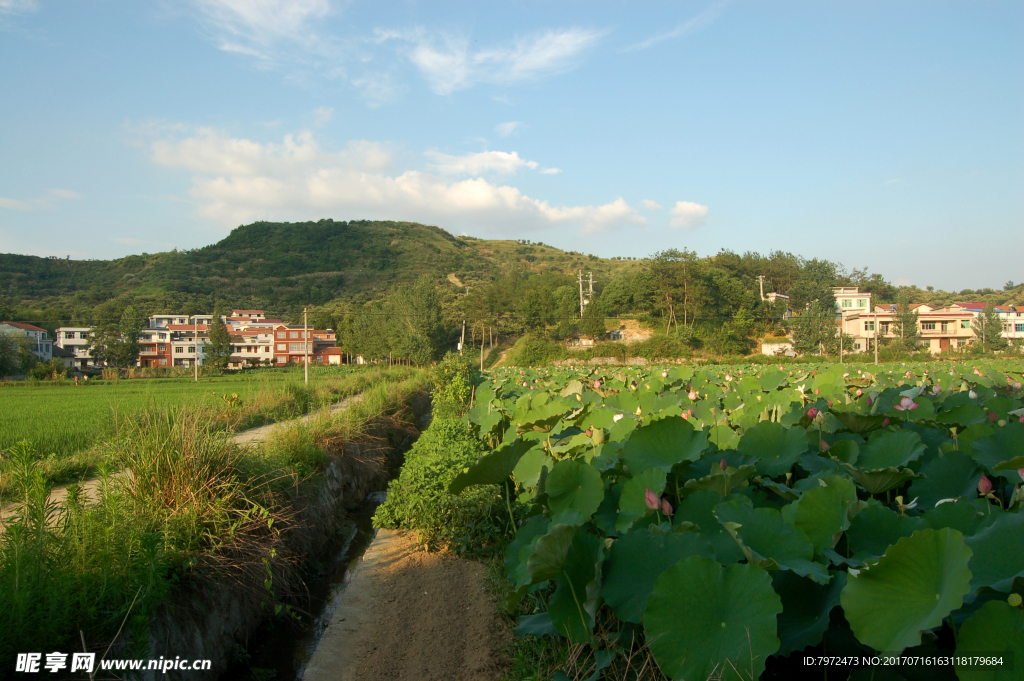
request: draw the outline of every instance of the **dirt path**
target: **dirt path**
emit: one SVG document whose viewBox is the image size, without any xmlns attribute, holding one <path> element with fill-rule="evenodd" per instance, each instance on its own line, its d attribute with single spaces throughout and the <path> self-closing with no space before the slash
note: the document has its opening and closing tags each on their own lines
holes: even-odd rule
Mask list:
<svg viewBox="0 0 1024 681">
<path fill-rule="evenodd" d="M 413 535 L 381 529 L 357 567 L 303 676 L 304 681 L 483 681 L 500 679 L 505 665 L 499 652 L 511 635 L 498 616 L 493 599 L 485 590 L 486 573 L 482 564 L 451 556 L 417 550 Z"/>
<path fill-rule="evenodd" d="M 244 446 L 250 446 L 265 441 L 277 429 L 287 427 L 299 422 L 308 423 L 310 419 L 324 412 L 320 410 L 295 419 L 273 423 L 243 431 L 232 436 L 232 442 Z M 98 493 L 103 480 L 99 478 L 89 478 L 78 483 L 80 491 L 80 498 L 86 503 L 98 499 Z M 69 485 L 54 486 L 49 496 L 49 501 L 59 505 L 63 505 Z M 329 413 L 333 414 L 344 409 L 360 400 L 362 396 L 358 394 L 342 400 L 330 406 Z M 16 513 L 20 506 L 17 502 L 9 502 L 0 506 L 0 523 L 5 521 Z M 112 474 L 111 479 L 116 479 L 126 473 L 120 472 Z M 4 525 L 0 524 L 0 531 Z"/>
</svg>

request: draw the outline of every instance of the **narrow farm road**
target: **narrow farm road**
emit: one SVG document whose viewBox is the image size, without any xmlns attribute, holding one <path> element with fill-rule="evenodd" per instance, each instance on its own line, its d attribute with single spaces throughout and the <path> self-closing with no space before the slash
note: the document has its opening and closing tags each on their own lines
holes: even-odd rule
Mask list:
<svg viewBox="0 0 1024 681">
<path fill-rule="evenodd" d="M 443 554 L 419 550 L 413 534 L 381 529 L 358 565 L 302 677 L 304 681 L 480 681 L 501 679 L 504 669 L 501 650 L 512 635 L 498 616 L 494 600 L 485 590 L 486 570 L 481 563 Z"/>
<path fill-rule="evenodd" d="M 318 411 L 290 420 L 268 424 L 237 433 L 230 438 L 233 442 L 242 446 L 250 446 L 265 441 L 276 429 L 285 428 L 299 422 L 308 423 L 310 419 L 324 412 Z M 98 499 L 102 478 L 94 477 L 79 482 L 80 498 L 86 503 Z M 0 506 L 0 532 L 5 526 L 5 521 L 16 514 L 21 505 L 17 502 L 9 502 Z M 58 505 L 63 505 L 70 484 L 53 487 L 47 500 Z M 343 410 L 362 399 L 362 395 L 357 394 L 331 405 L 328 411 L 332 414 Z M 115 479 L 128 473 L 120 471 L 110 476 Z"/>
</svg>

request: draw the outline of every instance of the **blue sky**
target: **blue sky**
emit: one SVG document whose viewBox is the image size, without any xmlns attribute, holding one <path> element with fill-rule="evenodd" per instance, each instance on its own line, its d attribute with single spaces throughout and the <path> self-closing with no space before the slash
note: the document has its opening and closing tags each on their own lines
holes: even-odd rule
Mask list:
<svg viewBox="0 0 1024 681">
<path fill-rule="evenodd" d="M 670 246 L 699 252 L 784 250 L 880 272 L 892 281 L 957 290 L 1024 280 L 1020 248 L 1024 225 L 1024 6 L 1019 2 L 755 2 L 342 2 L 338 0 L 211 0 L 136 2 L 89 0 L 0 0 L 0 251 L 90 259 L 202 246 L 253 220 L 390 219 L 421 221 L 483 238 L 523 238 L 604 256 L 644 256 Z"/>
</svg>

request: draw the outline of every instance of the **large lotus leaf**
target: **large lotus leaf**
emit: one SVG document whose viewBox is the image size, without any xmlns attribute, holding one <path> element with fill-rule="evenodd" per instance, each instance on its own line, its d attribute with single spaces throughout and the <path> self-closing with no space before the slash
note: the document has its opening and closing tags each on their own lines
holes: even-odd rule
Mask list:
<svg viewBox="0 0 1024 681">
<path fill-rule="evenodd" d="M 980 512 L 973 504 L 978 500 L 971 501 L 961 500 L 957 502 L 945 503 L 925 512 L 922 516 L 929 526 L 935 529 L 946 527 L 958 530 L 967 537 L 972 536 L 997 518 Z M 987 504 L 986 500 L 981 500 L 982 503 Z"/>
<path fill-rule="evenodd" d="M 584 391 L 583 383 L 577 379 L 574 379 L 567 382 L 558 395 L 562 397 L 568 397 L 575 394 L 582 394 Z"/>
<path fill-rule="evenodd" d="M 943 618 L 963 604 L 964 597 L 971 592 L 971 572 L 968 566 L 972 553 L 961 533 L 948 528 L 943 530 L 924 529 L 900 540 L 885 553 L 874 566 L 850 575 L 841 597 L 844 613 L 859 641 L 881 652 L 895 652 L 920 644 L 922 631 L 939 626 Z"/>
<path fill-rule="evenodd" d="M 534 399 L 530 410 L 520 418 L 516 419 L 517 432 L 532 430 L 539 432 L 547 432 L 567 413 L 579 407 L 579 403 L 575 399 L 555 397 L 537 406 L 538 398 L 548 393 L 539 393 Z"/>
<path fill-rule="evenodd" d="M 803 453 L 808 449 L 806 433 L 802 428 L 788 428 L 777 422 L 763 421 L 748 430 L 741 437 L 737 448 L 740 453 L 761 458 L 756 466 L 759 473 L 770 477 L 785 474 Z"/>
<path fill-rule="evenodd" d="M 691 479 L 686 481 L 683 488 L 683 494 L 691 494 L 697 491 L 705 489 L 713 490 L 724 497 L 729 495 L 731 491 L 745 485 L 746 481 L 756 474 L 756 466 L 748 465 L 742 465 L 737 469 L 730 466 L 724 472 L 721 468 L 713 467 L 710 474 L 699 479 Z"/>
<path fill-rule="evenodd" d="M 587 522 L 598 508 L 604 496 L 604 485 L 599 471 L 586 463 L 575 460 L 562 460 L 555 464 L 546 478 L 545 489 L 548 496 L 548 505 L 554 517 L 567 510 L 579 511 L 583 522 Z"/>
<path fill-rule="evenodd" d="M 874 470 L 904 466 L 923 455 L 926 449 L 918 433 L 904 429 L 879 431 L 871 435 L 865 445 L 861 447 L 857 460 L 857 467 L 863 470 Z"/>
<path fill-rule="evenodd" d="M 736 449 L 739 442 L 739 436 L 729 425 L 715 425 L 710 428 L 707 434 L 708 440 L 716 445 L 719 450 Z"/>
<path fill-rule="evenodd" d="M 829 627 L 831 610 L 840 604 L 840 594 L 846 583 L 846 572 L 833 573 L 833 579 L 828 585 L 820 585 L 808 579 L 789 571 L 776 571 L 772 573 L 772 585 L 782 601 L 783 611 L 778 618 L 778 634 L 782 642 L 777 655 L 784 656 L 821 642 L 823 634 Z"/>
<path fill-rule="evenodd" d="M 806 534 L 786 524 L 779 510 L 771 508 L 755 508 L 736 502 L 719 504 L 714 510 L 716 516 L 736 539 L 749 562 L 760 565 L 770 570 L 778 569 L 791 570 L 801 576 L 806 576 L 821 583 L 830 581 L 826 566 L 813 561 L 814 549 Z"/>
<path fill-rule="evenodd" d="M 973 453 L 973 446 L 974 442 L 993 434 L 995 431 L 995 427 L 987 422 L 979 424 L 976 424 L 968 427 L 959 432 L 956 439 L 958 449 L 969 454 Z"/>
<path fill-rule="evenodd" d="M 513 477 L 517 484 L 526 489 L 536 488 L 542 469 L 546 466 L 549 472 L 554 464 L 554 459 L 547 455 L 541 447 L 534 447 L 527 451 L 520 459 L 513 470 Z"/>
<path fill-rule="evenodd" d="M 631 392 L 623 391 L 605 398 L 605 403 L 607 406 L 629 414 L 634 414 L 639 406 L 639 399 Z"/>
<path fill-rule="evenodd" d="M 1024 423 L 1015 422 L 997 429 L 993 434 L 976 440 L 972 443 L 971 452 L 974 459 L 990 470 L 1003 463 L 1019 457 L 1024 457 Z"/>
<path fill-rule="evenodd" d="M 862 434 L 866 434 L 882 427 L 882 425 L 886 418 L 884 414 L 868 415 L 862 415 L 851 412 L 832 410 L 830 411 L 842 425 L 845 430 L 855 433 Z"/>
<path fill-rule="evenodd" d="M 668 418 L 658 420 L 634 430 L 623 446 L 623 460 L 628 469 L 634 473 L 657 467 L 667 473 L 676 464 L 686 461 L 697 461 L 708 445 L 707 436 L 701 431 L 696 431 L 688 421 L 680 418 Z"/>
<path fill-rule="evenodd" d="M 623 483 L 617 483 L 606 487 L 602 501 L 598 509 L 593 516 L 593 521 L 596 527 L 607 536 L 612 537 L 617 536 L 616 524 L 618 517 L 618 511 L 621 494 L 623 487 Z"/>
<path fill-rule="evenodd" d="M 979 531 L 976 535 L 967 539 L 968 544 L 975 554 L 970 565 L 973 576 L 971 586 L 975 589 L 990 587 L 998 591 L 1009 592 L 1015 577 L 1024 576 L 1024 513 L 1002 513 L 992 524 Z"/>
<path fill-rule="evenodd" d="M 653 532 L 648 528 L 640 528 L 623 535 L 613 543 L 610 556 L 604 566 L 604 575 L 601 595 L 621 620 L 640 624 L 648 596 L 662 572 L 686 557 L 697 555 L 712 558 L 715 551 L 707 538 L 695 532 L 676 533 Z"/>
<path fill-rule="evenodd" d="M 535 552 L 537 541 L 547 533 L 548 521 L 542 516 L 538 515 L 529 519 L 517 530 L 516 537 L 506 548 L 504 562 L 506 573 L 510 581 L 517 587 L 526 586 L 530 584 L 532 580 L 527 567 L 527 562 L 530 556 Z"/>
<path fill-rule="evenodd" d="M 629 529 L 635 521 L 654 511 L 646 506 L 646 490 L 650 489 L 655 495 L 660 496 L 665 487 L 666 477 L 665 471 L 657 468 L 649 468 L 625 482 L 619 502 L 619 513 L 616 523 L 616 528 L 620 533 Z"/>
<path fill-rule="evenodd" d="M 561 573 L 574 535 L 577 527 L 566 524 L 555 524 L 550 527 L 545 535 L 538 538 L 533 552 L 527 560 L 527 569 L 532 585 L 545 582 Z"/>
<path fill-rule="evenodd" d="M 824 485 L 812 489 L 803 494 L 801 498 L 789 504 L 782 509 L 782 515 L 788 524 L 803 531 L 811 541 L 815 553 L 827 548 L 832 548 L 838 539 L 840 533 L 849 526 L 848 511 L 849 505 L 857 500 L 856 488 L 849 479 L 837 476 L 833 476 L 820 480 Z"/>
<path fill-rule="evenodd" d="M 918 530 L 925 529 L 927 526 L 924 520 L 898 514 L 874 500 L 870 500 L 866 507 L 853 518 L 846 533 L 847 544 L 853 555 L 860 560 L 876 558 L 882 555 L 901 538 L 908 537 Z"/>
<path fill-rule="evenodd" d="M 647 641 L 663 673 L 671 679 L 699 679 L 718 678 L 730 681 L 759 677 L 764 670 L 766 658 L 779 648 L 776 617 L 782 610 L 781 600 L 772 588 L 770 576 L 761 567 L 736 563 L 724 568 L 717 562 L 701 556 L 692 556 L 667 569 L 658 579 L 648 599 L 643 618 Z"/>
<path fill-rule="evenodd" d="M 532 635 L 537 637 L 550 636 L 554 636 L 559 633 L 553 625 L 550 614 L 551 613 L 545 612 L 533 615 L 524 615 L 519 618 L 518 625 L 512 630 L 521 638 L 525 638 L 526 635 Z"/>
<path fill-rule="evenodd" d="M 674 523 L 691 522 L 699 528 L 700 535 L 708 539 L 714 548 L 715 558 L 718 562 L 726 565 L 743 560 L 744 555 L 734 538 L 719 522 L 713 511 L 715 507 L 724 501 L 734 501 L 750 506 L 751 502 L 747 497 L 735 494 L 723 500 L 722 496 L 711 490 L 701 490 L 686 497 L 680 504 L 673 519 Z"/>
<path fill-rule="evenodd" d="M 920 470 L 926 477 L 915 480 L 909 488 L 908 496 L 912 499 L 917 498 L 919 508 L 932 509 L 939 500 L 971 495 L 975 493 L 981 472 L 973 459 L 960 451 L 951 451 L 942 455 L 933 457 L 926 461 Z"/>
<path fill-rule="evenodd" d="M 913 470 L 906 468 L 887 468 L 875 470 L 865 470 L 844 464 L 844 466 L 859 485 L 871 494 L 877 494 L 900 487 L 908 481 L 917 477 Z"/>
<path fill-rule="evenodd" d="M 1003 601 L 989 601 L 963 624 L 958 633 L 956 653 L 958 658 L 981 656 L 989 657 L 1001 653 L 1012 655 L 1013 664 L 1006 664 L 1008 655 L 1004 656 L 1003 665 L 957 665 L 956 670 L 959 681 L 1018 681 L 1022 675 L 1020 664 L 1024 664 L 1024 610 L 1018 607 L 1012 607 Z"/>
<path fill-rule="evenodd" d="M 574 534 L 561 573 L 555 577 L 556 589 L 548 602 L 548 609 L 554 627 L 573 642 L 585 642 L 590 640 L 599 599 L 601 575 L 600 564 L 603 559 L 604 542 L 596 535 L 581 530 Z"/>
<path fill-rule="evenodd" d="M 780 370 L 771 370 L 763 373 L 758 380 L 761 389 L 766 392 L 771 392 L 776 390 L 787 382 L 788 378 L 787 374 Z"/>
<path fill-rule="evenodd" d="M 526 452 L 536 444 L 518 439 L 481 458 L 472 466 L 466 469 L 455 478 L 449 485 L 449 494 L 457 495 L 468 486 L 482 484 L 492 484 L 499 485 L 505 482 L 512 474 L 519 461 Z"/>
</svg>

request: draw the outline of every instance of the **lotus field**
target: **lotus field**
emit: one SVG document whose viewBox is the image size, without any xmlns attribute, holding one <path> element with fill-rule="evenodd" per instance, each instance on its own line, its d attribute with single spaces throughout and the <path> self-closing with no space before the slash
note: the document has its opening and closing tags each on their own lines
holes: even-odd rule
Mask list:
<svg viewBox="0 0 1024 681">
<path fill-rule="evenodd" d="M 498 484 L 521 522 L 503 560 L 512 585 L 511 608 L 529 593 L 537 596 L 535 612 L 520 617 L 518 633 L 561 637 L 591 646 L 598 670 L 642 640 L 666 677 L 674 679 L 757 679 L 767 668 L 779 674 L 796 674 L 805 655 L 956 655 L 955 670 L 960 679 L 1024 679 L 1024 512 L 1024 408 L 1021 361 L 859 366 L 841 364 L 707 367 L 500 370 L 483 377 L 467 419 L 493 451 L 458 476 L 448 489 L 455 495 L 472 484 Z M 1017 666 L 971 662 L 1015 650 Z M 953 678 L 948 667 L 925 670 L 927 678 Z"/>
</svg>

